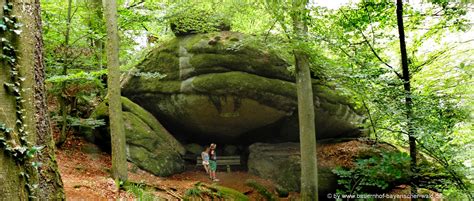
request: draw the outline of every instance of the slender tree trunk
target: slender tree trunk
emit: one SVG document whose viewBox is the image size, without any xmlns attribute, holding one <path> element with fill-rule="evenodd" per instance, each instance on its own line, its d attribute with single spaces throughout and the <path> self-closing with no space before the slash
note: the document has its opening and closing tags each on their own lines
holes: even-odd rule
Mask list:
<svg viewBox="0 0 474 201">
<path fill-rule="evenodd" d="M 299 127 L 300 131 L 301 173 L 301 196 L 302 200 L 318 200 L 317 160 L 316 153 L 316 132 L 312 85 L 310 74 L 310 67 L 309 56 L 303 51 L 296 49 L 294 51 L 296 66 L 296 82 L 298 102 Z M 296 41 L 301 41 L 305 39 L 307 34 L 307 26 L 304 17 L 306 9 L 307 0 L 299 1 L 293 1 L 293 25 L 296 36 Z"/>
<path fill-rule="evenodd" d="M 12 129 L 10 132 L 0 128 L 0 137 L 6 139 L 7 143 L 0 145 L 0 198 L 7 200 L 27 200 L 34 196 L 40 200 L 64 200 L 64 194 L 61 180 L 55 159 L 54 146 L 50 130 L 45 98 L 43 48 L 39 0 L 0 0 L 0 4 L 3 9 L 1 15 L 12 20 L 14 16 L 22 16 L 16 19 L 23 24 L 21 34 L 17 35 L 7 31 L 1 31 L 1 35 L 10 41 L 17 53 L 8 57 L 15 57 L 15 62 L 7 62 L 3 60 L 0 64 L 0 108 L 0 124 Z M 23 155 L 11 155 L 6 147 L 25 147 L 30 151 L 32 147 L 43 146 L 41 152 L 31 159 Z M 14 84 L 19 91 L 18 93 L 12 93 L 5 85 L 17 79 Z M 37 170 L 32 166 L 32 162 L 40 162 L 44 164 Z M 13 13 L 4 12 L 7 2 L 12 7 Z M 8 55 L 13 52 L 3 49 L 2 55 Z M 4 47 L 9 46 L 3 40 L 0 46 Z M 39 186 L 34 189 L 27 186 Z M 11 73 L 16 71 L 18 74 Z"/>
<path fill-rule="evenodd" d="M 61 92 L 59 96 L 59 101 L 61 114 L 62 118 L 61 125 L 61 129 L 60 133 L 59 138 L 55 144 L 59 147 L 66 141 L 67 137 L 67 117 L 68 113 L 67 108 L 67 101 L 65 97 L 64 96 L 66 92 L 66 83 L 62 81 L 61 86 Z M 67 13 L 65 38 L 64 47 L 63 64 L 63 68 L 62 75 L 67 75 L 67 73 L 69 62 L 69 46 L 70 30 L 71 18 L 72 0 L 68 0 L 68 9 Z"/>
<path fill-rule="evenodd" d="M 397 8 L 396 12 L 397 16 L 397 21 L 399 36 L 401 57 L 403 76 L 405 95 L 405 106 L 407 121 L 407 128 L 409 139 L 409 145 L 411 161 L 411 170 L 416 173 L 416 140 L 414 136 L 414 131 L 412 122 L 413 120 L 413 112 L 412 108 L 413 104 L 411 96 L 410 75 L 409 73 L 408 62 L 406 46 L 404 29 L 403 20 L 403 5 L 402 0 L 397 0 Z M 416 194 L 416 187 L 412 184 L 412 194 Z"/>
<path fill-rule="evenodd" d="M 89 0 L 89 6 L 90 10 L 89 17 L 89 29 L 90 29 L 95 33 L 103 33 L 104 30 L 102 25 L 103 23 L 103 8 L 102 1 L 100 0 Z M 95 51 L 95 57 L 100 70 L 103 68 L 104 46 L 104 42 L 102 38 L 98 38 L 94 36 L 90 39 L 91 41 L 91 47 L 95 48 L 94 53 Z"/>
<path fill-rule="evenodd" d="M 112 175 L 114 179 L 127 180 L 127 171 L 126 150 L 125 134 L 123 125 L 121 97 L 120 80 L 119 57 L 119 43 L 117 21 L 117 5 L 115 0 L 104 0 L 105 15 L 107 31 L 107 49 L 106 47 L 107 54 L 108 76 L 107 82 L 108 86 L 109 110 L 110 127 L 112 151 Z"/>
<path fill-rule="evenodd" d="M 363 98 L 362 102 L 365 109 L 366 110 L 371 124 L 372 130 L 374 132 L 375 142 L 376 144 L 378 141 L 378 134 L 377 134 L 375 122 L 374 122 L 369 108 L 364 99 Z"/>
</svg>

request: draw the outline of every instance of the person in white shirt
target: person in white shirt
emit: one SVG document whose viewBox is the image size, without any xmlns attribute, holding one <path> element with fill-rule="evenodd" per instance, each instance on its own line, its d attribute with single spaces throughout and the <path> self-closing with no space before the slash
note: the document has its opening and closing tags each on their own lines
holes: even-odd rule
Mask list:
<svg viewBox="0 0 474 201">
<path fill-rule="evenodd" d="M 209 169 L 209 154 L 210 148 L 208 147 L 201 153 L 202 163 L 202 164 L 207 174 L 210 174 Z"/>
</svg>

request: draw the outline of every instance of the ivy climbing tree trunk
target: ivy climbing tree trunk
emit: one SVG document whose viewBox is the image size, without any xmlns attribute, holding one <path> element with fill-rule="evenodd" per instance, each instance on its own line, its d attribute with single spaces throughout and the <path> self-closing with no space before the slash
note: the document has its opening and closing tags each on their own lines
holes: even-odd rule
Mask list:
<svg viewBox="0 0 474 201">
<path fill-rule="evenodd" d="M 413 118 L 413 109 L 412 111 L 413 104 L 411 96 L 412 96 L 410 82 L 410 73 L 408 63 L 407 52 L 406 48 L 405 35 L 403 21 L 403 4 L 402 0 L 397 0 L 397 10 L 396 8 L 398 30 L 399 34 L 400 50 L 401 56 L 402 72 L 404 85 L 405 95 L 405 109 L 407 121 L 407 129 L 409 140 L 409 145 L 411 161 L 411 171 L 416 172 L 416 139 L 414 135 L 413 122 L 412 124 Z M 416 187 L 412 184 L 412 194 L 416 194 Z"/>
<path fill-rule="evenodd" d="M 46 94 L 44 84 L 44 68 L 42 35 L 39 0 L 0 0 L 4 28 L 0 30 L 2 50 L 2 57 L 0 68 L 0 122 L 0 198 L 7 200 L 25 200 L 29 199 L 50 200 L 65 200 L 61 179 L 55 159 L 54 144 L 51 134 L 46 104 Z M 18 23 L 24 24 L 18 28 Z M 21 18 L 14 17 L 21 16 Z"/>
<path fill-rule="evenodd" d="M 104 5 L 107 33 L 107 46 L 106 50 L 107 54 L 108 76 L 107 80 L 109 104 L 109 111 L 110 127 L 112 151 L 112 175 L 114 179 L 127 180 L 126 144 L 125 139 L 125 133 L 123 125 L 121 97 L 119 59 L 119 43 L 117 21 L 117 5 L 115 0 L 103 0 Z"/>
<path fill-rule="evenodd" d="M 310 73 L 310 63 L 308 54 L 296 47 L 294 51 L 295 62 L 297 95 L 298 101 L 298 109 L 300 136 L 301 168 L 301 196 L 302 200 L 318 200 L 317 160 L 316 153 L 316 132 L 312 85 Z M 298 0 L 293 2 L 293 8 L 292 12 L 293 26 L 295 34 L 294 43 L 298 44 L 305 40 L 307 36 L 308 29 L 304 18 L 308 13 L 306 8 L 307 0 Z"/>
</svg>

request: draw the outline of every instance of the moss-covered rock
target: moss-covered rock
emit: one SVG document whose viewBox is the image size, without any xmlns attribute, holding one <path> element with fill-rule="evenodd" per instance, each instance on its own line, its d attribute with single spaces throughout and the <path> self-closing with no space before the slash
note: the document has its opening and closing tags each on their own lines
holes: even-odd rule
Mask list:
<svg viewBox="0 0 474 201">
<path fill-rule="evenodd" d="M 257 143 L 249 146 L 249 153 L 248 166 L 249 172 L 261 177 L 273 180 L 280 188 L 290 191 L 300 191 L 300 178 L 301 174 L 300 163 L 300 147 L 299 143 L 287 143 L 273 144 Z M 355 159 L 362 157 L 375 156 L 379 155 L 383 151 L 398 151 L 397 149 L 387 144 L 382 143 L 373 145 L 365 141 L 353 140 L 347 141 L 327 141 L 319 142 L 317 147 L 318 165 L 318 184 L 319 192 L 322 196 L 328 193 L 335 193 L 338 186 L 338 177 L 331 171 L 337 167 L 351 168 Z"/>
<path fill-rule="evenodd" d="M 185 5 L 185 10 L 181 9 L 178 9 L 171 13 L 170 17 L 169 15 L 170 26 L 173 32 L 177 36 L 182 36 L 199 33 L 205 33 L 215 31 L 230 31 L 230 24 L 224 15 L 205 9 L 194 6 Z"/>
<path fill-rule="evenodd" d="M 122 91 L 123 95 L 129 98 L 150 112 L 162 122 L 177 138 L 186 140 L 201 139 L 207 144 L 210 140 L 216 142 L 236 143 L 237 139 L 249 139 L 249 134 L 253 137 L 257 130 L 261 133 L 274 133 L 265 139 L 285 141 L 298 141 L 297 103 L 296 90 L 293 75 L 287 70 L 290 65 L 274 51 L 268 48 L 254 37 L 234 32 L 224 31 L 210 33 L 189 35 L 173 39 L 152 50 L 135 68 L 138 72 L 165 74 L 165 78 L 149 78 L 131 74 Z M 326 138 L 343 137 L 361 134 L 358 126 L 364 119 L 362 112 L 358 111 L 347 96 L 342 96 L 338 91 L 315 80 L 313 87 L 318 139 Z M 274 130 L 261 130 L 268 127 Z"/>
<path fill-rule="evenodd" d="M 217 198 L 219 200 L 227 200 L 244 201 L 248 201 L 249 199 L 246 195 L 234 189 L 214 184 L 210 185 L 205 183 L 198 182 L 191 188 L 186 190 L 184 200 L 213 200 Z"/>
<path fill-rule="evenodd" d="M 136 104 L 122 96 L 122 106 L 127 148 L 127 156 L 128 160 L 134 163 L 139 167 L 157 175 L 163 176 L 167 176 L 184 170 L 184 161 L 181 156 L 185 154 L 185 149 L 158 121 L 154 116 Z M 110 150 L 110 137 L 108 125 L 94 129 L 87 138 L 100 145 L 106 150 Z M 108 123 L 108 105 L 106 100 L 99 105 L 91 116 L 92 118 L 101 119 L 105 119 Z"/>
</svg>

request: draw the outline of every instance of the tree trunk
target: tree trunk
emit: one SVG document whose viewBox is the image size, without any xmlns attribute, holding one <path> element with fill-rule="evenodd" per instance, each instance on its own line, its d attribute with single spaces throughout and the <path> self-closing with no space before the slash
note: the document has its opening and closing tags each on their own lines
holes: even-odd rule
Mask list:
<svg viewBox="0 0 474 201">
<path fill-rule="evenodd" d="M 62 117 L 60 134 L 56 144 L 59 147 L 61 147 L 63 143 L 67 140 L 67 126 L 68 128 L 67 119 L 68 112 L 67 109 L 67 102 L 66 97 L 64 97 L 66 93 L 66 81 L 65 81 L 61 83 L 61 92 L 59 95 L 59 102 L 61 115 Z M 68 0 L 68 5 L 66 23 L 66 28 L 64 46 L 63 64 L 63 68 L 62 75 L 66 76 L 69 64 L 69 46 L 70 30 L 71 18 L 72 0 Z"/>
<path fill-rule="evenodd" d="M 312 85 L 310 74 L 310 67 L 309 56 L 305 52 L 296 47 L 294 51 L 295 60 L 297 96 L 298 98 L 298 110 L 299 120 L 301 155 L 301 196 L 302 200 L 318 200 L 317 160 L 316 153 L 316 132 Z M 305 14 L 307 1 L 293 1 L 293 25 L 296 36 L 295 44 L 306 39 L 307 32 L 307 25 L 303 18 Z"/>
<path fill-rule="evenodd" d="M 55 159 L 54 144 L 51 134 L 45 98 L 43 48 L 39 0 L 1 0 L 2 10 L 2 17 L 13 19 L 13 16 L 22 16 L 16 19 L 23 24 L 22 31 L 18 36 L 11 31 L 1 31 L 1 36 L 7 39 L 16 51 L 5 50 L 9 42 L 2 41 L 2 55 L 15 59 L 15 61 L 2 60 L 0 71 L 0 116 L 0 124 L 4 124 L 3 129 L 0 129 L 0 137 L 8 140 L 0 146 L 0 197 L 7 200 L 27 200 L 34 196 L 40 200 L 64 200 L 64 194 L 61 180 Z M 38 156 L 30 158 L 23 154 L 13 154 L 8 148 L 24 147 L 28 152 L 39 146 L 43 147 L 40 153 L 32 156 Z M 39 162 L 43 164 L 37 171 L 31 162 Z M 12 83 L 18 91 L 12 93 L 11 87 L 4 87 Z M 4 10 L 8 2 L 13 11 Z M 38 185 L 37 190 L 28 186 Z M 13 24 L 5 23 L 11 28 Z M 5 127 L 13 129 L 8 132 Z"/>
<path fill-rule="evenodd" d="M 107 46 L 106 50 L 107 54 L 108 76 L 107 82 L 108 86 L 109 110 L 110 127 L 112 151 L 112 175 L 114 179 L 127 180 L 127 171 L 126 150 L 125 134 L 123 125 L 121 97 L 120 80 L 119 57 L 119 43 L 117 23 L 117 5 L 115 0 L 104 0 L 105 15 L 107 31 Z"/>
<path fill-rule="evenodd" d="M 104 31 L 102 24 L 103 26 L 103 8 L 102 1 L 100 0 L 88 0 L 90 12 L 89 15 L 89 29 L 91 30 L 95 33 L 103 33 Z M 96 34 L 93 35 L 96 35 L 90 38 L 91 43 L 91 47 L 93 47 L 95 52 L 94 55 L 100 70 L 101 69 L 103 68 L 104 42 L 102 38 L 97 38 Z"/>
<path fill-rule="evenodd" d="M 405 95 L 405 106 L 407 121 L 407 130 L 409 138 L 409 145 L 411 161 L 411 170 L 416 173 L 416 140 L 414 136 L 413 123 L 412 125 L 413 117 L 411 91 L 409 70 L 408 66 L 408 62 L 406 46 L 404 29 L 403 20 L 403 5 L 402 0 L 397 0 L 397 8 L 396 12 L 397 16 L 397 22 L 399 35 L 401 58 Z M 416 187 L 412 184 L 412 194 L 416 194 Z"/>
</svg>

